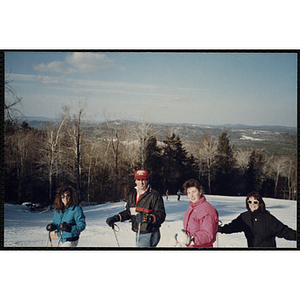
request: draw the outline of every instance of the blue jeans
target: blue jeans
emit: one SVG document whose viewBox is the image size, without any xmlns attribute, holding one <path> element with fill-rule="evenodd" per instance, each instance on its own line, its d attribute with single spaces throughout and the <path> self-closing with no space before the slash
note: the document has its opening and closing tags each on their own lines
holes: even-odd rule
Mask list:
<svg viewBox="0 0 300 300">
<path fill-rule="evenodd" d="M 138 235 L 136 232 L 136 245 L 139 247 L 156 247 L 159 242 L 160 238 L 160 232 L 158 229 L 157 231 L 151 232 L 152 233 L 142 234 L 140 232 L 139 239 L 138 241 Z"/>
</svg>

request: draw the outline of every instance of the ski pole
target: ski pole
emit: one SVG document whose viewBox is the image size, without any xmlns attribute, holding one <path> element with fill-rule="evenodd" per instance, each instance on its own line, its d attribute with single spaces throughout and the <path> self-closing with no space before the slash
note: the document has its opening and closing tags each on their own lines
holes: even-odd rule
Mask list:
<svg viewBox="0 0 300 300">
<path fill-rule="evenodd" d="M 117 242 L 118 247 L 120 247 L 116 232 L 119 232 L 120 231 L 119 227 L 115 224 L 114 223 L 112 228 L 115 236 L 115 238 Z M 114 228 L 117 227 L 117 230 Z"/>
<path fill-rule="evenodd" d="M 140 229 L 141 223 L 138 223 L 138 227 L 137 240 L 137 247 L 139 247 L 139 243 Z"/>
<path fill-rule="evenodd" d="M 61 230 L 60 236 L 57 244 L 57 247 L 59 247 L 63 233 L 65 231 Z M 57 236 L 57 232 L 55 230 L 55 232 Z"/>
<path fill-rule="evenodd" d="M 50 247 L 54 246 L 52 244 L 51 233 L 49 230 L 48 234 L 47 243 L 46 242 L 46 247 L 48 247 L 48 244 L 50 240 Z"/>
<path fill-rule="evenodd" d="M 175 237 L 176 243 L 174 247 L 176 247 L 178 243 L 177 238 L 178 234 L 175 234 Z"/>
<path fill-rule="evenodd" d="M 58 241 L 57 247 L 59 247 L 62 236 L 62 232 Z"/>
<path fill-rule="evenodd" d="M 48 244 L 50 237 L 49 233 L 47 233 L 47 238 L 46 247 L 48 247 Z"/>
</svg>

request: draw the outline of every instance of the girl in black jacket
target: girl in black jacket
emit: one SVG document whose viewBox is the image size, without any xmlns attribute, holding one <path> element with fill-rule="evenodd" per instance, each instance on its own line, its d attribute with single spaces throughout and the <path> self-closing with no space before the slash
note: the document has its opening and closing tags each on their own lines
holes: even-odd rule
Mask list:
<svg viewBox="0 0 300 300">
<path fill-rule="evenodd" d="M 244 232 L 249 247 L 276 247 L 275 237 L 284 238 L 288 240 L 296 240 L 296 231 L 292 229 L 285 225 L 277 219 L 266 210 L 265 204 L 261 196 L 256 192 L 252 192 L 247 195 L 246 201 L 246 205 L 247 211 L 241 214 L 235 219 L 230 223 L 223 226 L 224 227 L 219 226 L 218 232 L 229 234 L 230 233 L 240 232 Z"/>
</svg>

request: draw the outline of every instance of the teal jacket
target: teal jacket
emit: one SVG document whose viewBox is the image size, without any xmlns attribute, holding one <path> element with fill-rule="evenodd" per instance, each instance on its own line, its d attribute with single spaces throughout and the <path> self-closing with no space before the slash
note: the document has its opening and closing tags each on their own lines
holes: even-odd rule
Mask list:
<svg viewBox="0 0 300 300">
<path fill-rule="evenodd" d="M 65 222 L 71 225 L 71 232 L 62 232 L 61 242 L 72 241 L 76 240 L 78 239 L 80 234 L 85 228 L 86 227 L 85 216 L 81 207 L 73 205 L 73 206 L 66 208 L 65 209 L 58 212 L 56 210 L 54 213 L 53 220 L 53 224 L 57 226 L 58 235 L 60 238 L 61 232 L 60 228 L 59 230 L 58 228 L 59 224 Z"/>
</svg>

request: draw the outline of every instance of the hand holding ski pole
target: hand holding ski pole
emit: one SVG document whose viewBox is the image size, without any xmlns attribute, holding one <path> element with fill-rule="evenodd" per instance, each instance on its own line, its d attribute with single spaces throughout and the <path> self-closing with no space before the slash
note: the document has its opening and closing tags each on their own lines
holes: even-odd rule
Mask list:
<svg viewBox="0 0 300 300">
<path fill-rule="evenodd" d="M 50 223 L 46 226 L 46 230 L 50 232 L 51 232 L 57 229 L 57 226 L 55 224 L 51 223 Z"/>
<path fill-rule="evenodd" d="M 53 245 L 52 243 L 51 232 L 55 231 L 57 228 L 57 226 L 51 222 L 52 223 L 49 223 L 46 227 L 47 232 L 48 230 L 47 240 L 46 247 L 48 247 L 48 243 L 50 242 L 50 247 L 54 246 Z"/>
<path fill-rule="evenodd" d="M 106 223 L 112 228 L 115 236 L 116 242 L 117 240 L 118 247 L 120 247 L 119 244 L 118 239 L 116 233 L 117 231 L 118 233 L 120 229 L 119 228 L 115 223 L 116 222 L 120 221 L 120 217 L 119 215 L 115 215 L 111 217 L 109 217 L 106 219 Z"/>
<path fill-rule="evenodd" d="M 51 232 L 56 230 L 57 228 L 56 224 L 55 226 L 52 222 L 50 223 L 46 226 L 46 230 L 48 231 L 47 240 L 46 247 L 48 247 L 48 244 L 50 240 L 50 247 L 54 246 L 52 244 Z"/>
<path fill-rule="evenodd" d="M 107 222 L 108 226 L 112 227 L 114 230 L 114 223 L 120 221 L 120 217 L 119 215 L 115 215 L 112 217 L 108 217 L 106 220 L 106 224 Z"/>
</svg>

